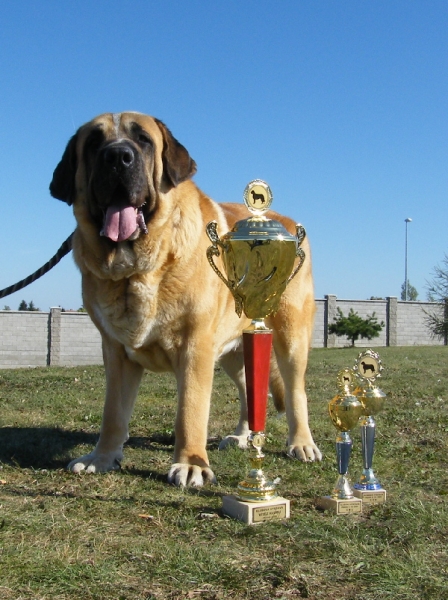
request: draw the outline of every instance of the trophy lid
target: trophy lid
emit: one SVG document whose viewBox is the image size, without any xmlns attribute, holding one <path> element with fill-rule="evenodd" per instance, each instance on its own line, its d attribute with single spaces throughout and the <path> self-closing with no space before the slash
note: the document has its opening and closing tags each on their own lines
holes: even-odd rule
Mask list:
<svg viewBox="0 0 448 600">
<path fill-rule="evenodd" d="M 292 235 L 280 222 L 264 217 L 251 217 L 238 221 L 228 233 L 222 238 L 243 241 L 252 241 L 259 236 L 263 241 L 268 240 L 272 240 L 297 243 L 296 236 Z"/>
<path fill-rule="evenodd" d="M 226 240 L 245 241 L 252 241 L 258 237 L 263 241 L 270 240 L 298 243 L 296 236 L 292 234 L 278 221 L 268 218 L 265 214 L 269 209 L 272 203 L 273 198 L 272 193 L 267 183 L 258 179 L 250 182 L 245 188 L 243 197 L 246 206 L 253 216 L 236 222 L 232 229 L 222 238 Z"/>
</svg>

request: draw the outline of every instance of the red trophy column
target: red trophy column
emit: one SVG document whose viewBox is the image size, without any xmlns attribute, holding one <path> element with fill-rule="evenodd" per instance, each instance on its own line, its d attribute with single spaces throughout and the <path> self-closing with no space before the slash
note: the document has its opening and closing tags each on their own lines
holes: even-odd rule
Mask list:
<svg viewBox="0 0 448 600">
<path fill-rule="evenodd" d="M 254 432 L 262 432 L 265 430 L 267 409 L 267 401 L 269 385 L 270 362 L 272 345 L 272 331 L 268 329 L 264 331 L 244 331 L 243 336 L 244 360 L 245 364 L 246 386 L 249 428 Z"/>
</svg>

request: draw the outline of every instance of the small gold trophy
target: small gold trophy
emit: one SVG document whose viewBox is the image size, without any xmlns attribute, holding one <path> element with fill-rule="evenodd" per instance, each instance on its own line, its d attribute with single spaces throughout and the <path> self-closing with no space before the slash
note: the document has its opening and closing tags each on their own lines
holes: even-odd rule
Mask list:
<svg viewBox="0 0 448 600">
<path fill-rule="evenodd" d="M 361 499 L 364 505 L 372 505 L 384 503 L 386 499 L 386 491 L 375 476 L 372 467 L 375 440 L 376 424 L 373 416 L 382 410 L 387 395 L 375 384 L 375 380 L 381 376 L 382 366 L 379 355 L 371 349 L 359 354 L 355 364 L 354 371 L 360 382 L 354 393 L 363 405 L 363 417 L 360 423 L 362 444 L 363 468 L 362 474 L 358 482 L 354 486 L 354 495 Z"/>
<path fill-rule="evenodd" d="M 274 483 L 267 479 L 262 470 L 264 455 L 261 450 L 265 442 L 265 426 L 272 338 L 272 331 L 266 327 L 264 319 L 278 310 L 281 296 L 289 282 L 297 274 L 305 258 L 304 250 L 300 246 L 305 236 L 305 229 L 300 225 L 296 225 L 296 236 L 289 233 L 280 222 L 269 218 L 265 215 L 272 203 L 272 193 L 267 183 L 261 180 L 254 180 L 247 185 L 244 192 L 244 201 L 252 216 L 237 222 L 231 230 L 220 238 L 217 231 L 217 224 L 214 220 L 207 225 L 206 230 L 212 244 L 207 251 L 207 257 L 212 268 L 229 289 L 235 300 L 235 310 L 239 317 L 243 313 L 252 320 L 251 325 L 243 333 L 243 340 L 249 427 L 252 433 L 249 438 L 251 469 L 246 479 L 238 485 L 238 496 L 224 496 L 223 509 L 226 514 L 250 524 L 271 520 L 290 518 L 290 500 L 278 497 Z M 216 266 L 214 257 L 221 257 L 226 276 Z M 300 260 L 294 269 L 294 263 L 298 256 Z"/>
<path fill-rule="evenodd" d="M 330 496 L 320 497 L 317 501 L 317 507 L 333 511 L 338 515 L 360 513 L 362 512 L 362 501 L 355 497 L 348 475 L 348 469 L 352 446 L 352 442 L 349 431 L 356 426 L 363 411 L 363 406 L 359 399 L 353 395 L 354 379 L 353 370 L 345 369 L 338 373 L 337 382 L 341 391 L 329 402 L 329 411 L 330 417 L 338 432 L 336 439 L 336 449 L 338 470 L 339 476 Z"/>
</svg>

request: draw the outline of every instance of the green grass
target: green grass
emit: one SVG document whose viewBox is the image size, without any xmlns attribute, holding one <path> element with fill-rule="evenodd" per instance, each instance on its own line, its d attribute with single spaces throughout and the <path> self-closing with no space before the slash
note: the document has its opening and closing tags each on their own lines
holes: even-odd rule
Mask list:
<svg viewBox="0 0 448 600">
<path fill-rule="evenodd" d="M 238 407 L 235 388 L 219 370 L 216 374 L 209 431 L 209 458 L 220 483 L 200 490 L 180 490 L 165 483 L 172 453 L 176 385 L 170 376 L 146 374 L 141 388 L 121 471 L 102 475 L 73 475 L 63 469 L 69 460 L 89 450 L 96 441 L 101 419 L 104 386 L 101 367 L 0 370 L 0 598 L 7 600 L 118 599 L 125 600 L 199 598 L 209 600 L 231 598 L 256 600 L 302 598 L 333 600 L 372 600 L 443 599 L 448 597 L 448 372 L 446 347 L 379 348 L 385 370 L 379 384 L 388 395 L 385 409 L 377 418 L 377 438 L 374 467 L 388 493 L 388 503 L 360 516 L 339 517 L 318 511 L 314 504 L 316 496 L 328 494 L 336 478 L 334 445 L 335 431 L 327 415 L 327 403 L 336 393 L 337 370 L 353 365 L 359 349 L 315 349 L 311 352 L 307 381 L 311 428 L 325 458 L 319 464 L 304 464 L 285 458 L 286 423 L 269 410 L 265 470 L 270 477 L 281 477 L 280 492 L 291 500 L 291 520 L 252 527 L 221 516 L 221 495 L 234 492 L 237 484 L 248 472 L 247 454 L 235 448 L 221 453 L 216 449 L 221 436 L 232 431 L 237 419 Z M 361 468 L 359 431 L 355 431 L 350 473 L 355 479 Z"/>
</svg>

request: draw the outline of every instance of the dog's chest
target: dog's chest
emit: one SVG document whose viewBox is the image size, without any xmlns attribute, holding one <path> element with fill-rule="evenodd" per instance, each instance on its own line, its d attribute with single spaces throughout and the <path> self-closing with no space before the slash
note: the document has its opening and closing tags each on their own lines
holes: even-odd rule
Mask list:
<svg viewBox="0 0 448 600">
<path fill-rule="evenodd" d="M 166 356 L 176 349 L 181 343 L 182 335 L 178 330 L 181 319 L 179 314 L 174 305 L 162 302 L 159 285 L 141 277 L 133 277 L 121 282 L 101 282 L 92 305 L 93 318 L 99 329 L 123 345 L 130 357 L 138 358 L 138 362 L 142 363 L 146 355 L 146 363 L 154 362 L 156 370 L 160 370 L 161 364 L 166 362 Z"/>
</svg>

